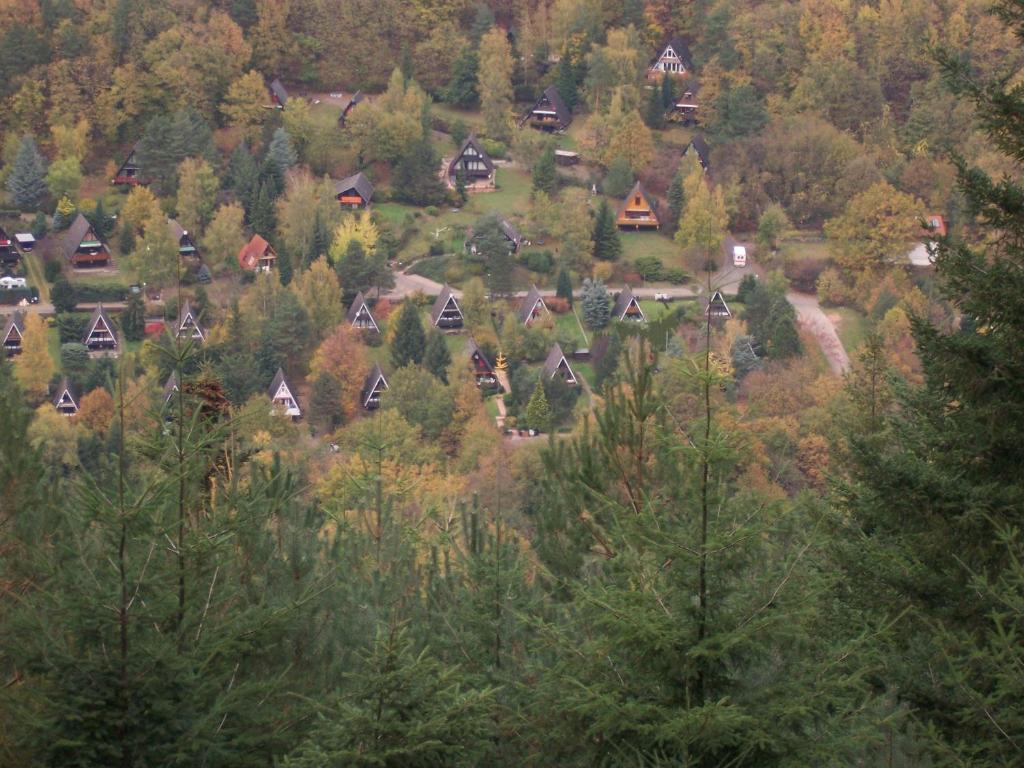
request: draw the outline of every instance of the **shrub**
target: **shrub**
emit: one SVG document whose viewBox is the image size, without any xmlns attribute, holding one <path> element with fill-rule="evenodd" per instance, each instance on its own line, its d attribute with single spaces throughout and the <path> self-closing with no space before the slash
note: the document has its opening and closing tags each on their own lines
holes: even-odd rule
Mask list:
<svg viewBox="0 0 1024 768">
<path fill-rule="evenodd" d="M 663 279 L 664 273 L 664 266 L 662 262 L 658 257 L 652 256 L 643 256 L 636 258 L 633 264 L 636 271 L 644 281 L 659 281 Z"/>
<path fill-rule="evenodd" d="M 445 248 L 443 243 L 439 240 L 435 240 L 430 243 L 428 250 L 428 256 L 442 256 L 445 252 Z"/>
<path fill-rule="evenodd" d="M 437 206 L 431 205 L 425 208 L 425 213 L 429 216 L 434 217 L 438 216 L 440 211 Z"/>
<path fill-rule="evenodd" d="M 507 145 L 503 142 L 486 138 L 482 138 L 481 143 L 483 148 L 492 159 L 504 159 L 507 155 Z"/>
<path fill-rule="evenodd" d="M 542 251 L 531 251 L 525 252 L 522 256 L 522 263 L 529 271 L 545 274 L 549 274 L 553 271 L 554 263 L 552 253 L 548 250 Z"/>
<path fill-rule="evenodd" d="M 829 263 L 828 259 L 823 259 L 808 258 L 810 259 L 790 260 L 785 263 L 784 273 L 793 288 L 798 291 L 806 293 L 815 293 L 819 276 L 828 267 Z"/>
<path fill-rule="evenodd" d="M 845 283 L 839 271 L 833 268 L 825 269 L 819 276 L 816 287 L 816 292 L 820 302 L 826 306 L 838 306 L 846 303 L 849 298 L 849 288 Z"/>
<path fill-rule="evenodd" d="M 58 259 L 52 259 L 45 262 L 44 269 L 44 277 L 48 283 L 54 283 L 62 273 L 62 262 Z"/>
<path fill-rule="evenodd" d="M 103 301 L 122 301 L 126 299 L 128 292 L 128 286 L 118 283 L 88 283 L 72 283 L 77 303 L 97 303 Z"/>
<path fill-rule="evenodd" d="M 663 277 L 665 281 L 675 285 L 680 285 L 686 283 L 690 277 L 684 269 L 677 267 L 672 267 L 664 270 Z"/>
<path fill-rule="evenodd" d="M 549 310 L 551 312 L 555 314 L 564 314 L 570 311 L 569 301 L 565 298 L 555 297 L 544 298 L 545 303 Z"/>
<path fill-rule="evenodd" d="M 593 268 L 593 275 L 596 280 L 603 282 L 608 282 L 614 273 L 614 265 L 609 262 L 597 262 Z"/>
<path fill-rule="evenodd" d="M 87 324 L 90 318 L 90 314 L 86 313 L 79 313 L 68 312 L 56 314 L 56 324 L 60 341 L 62 344 L 72 342 L 81 342 Z"/>
<path fill-rule="evenodd" d="M 34 288 L 25 288 L 0 289 L 0 304 L 7 305 L 14 305 L 18 304 L 23 300 L 31 300 L 36 294 Z"/>
</svg>

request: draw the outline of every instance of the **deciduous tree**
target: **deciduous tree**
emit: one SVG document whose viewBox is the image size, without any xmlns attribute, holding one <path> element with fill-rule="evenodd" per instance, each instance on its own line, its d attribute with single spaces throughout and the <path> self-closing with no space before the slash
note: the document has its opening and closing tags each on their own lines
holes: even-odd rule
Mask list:
<svg viewBox="0 0 1024 768">
<path fill-rule="evenodd" d="M 513 70 L 513 63 L 511 49 L 504 31 L 498 27 L 493 27 L 480 41 L 479 87 L 480 99 L 487 133 L 489 137 L 500 140 L 506 140 L 510 134 L 510 121 L 513 92 L 511 79 Z"/>
<path fill-rule="evenodd" d="M 24 328 L 21 347 L 22 351 L 15 359 L 15 376 L 19 384 L 31 400 L 38 402 L 47 396 L 49 383 L 56 372 L 56 366 L 49 352 L 48 335 L 45 323 L 38 313 L 33 312 L 27 314 L 24 320 Z"/>
</svg>

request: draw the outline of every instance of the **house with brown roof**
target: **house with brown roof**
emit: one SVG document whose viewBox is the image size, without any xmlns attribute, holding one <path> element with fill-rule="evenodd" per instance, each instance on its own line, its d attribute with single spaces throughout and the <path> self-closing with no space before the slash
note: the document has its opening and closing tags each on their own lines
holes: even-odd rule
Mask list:
<svg viewBox="0 0 1024 768">
<path fill-rule="evenodd" d="M 12 357 L 18 354 L 22 351 L 22 344 L 24 332 L 24 315 L 21 311 L 16 311 L 7 317 L 0 339 L 4 352 L 7 357 Z"/>
<path fill-rule="evenodd" d="M 536 286 L 531 284 L 531 288 L 520 305 L 518 312 L 518 318 L 521 323 L 528 326 L 536 319 L 541 316 L 550 314 L 548 309 Z"/>
<path fill-rule="evenodd" d="M 61 382 L 56 391 L 56 394 L 52 402 L 56 410 L 63 415 L 68 416 L 76 416 L 79 410 L 79 396 L 77 391 L 65 377 Z"/>
<path fill-rule="evenodd" d="M 477 387 L 488 388 L 499 386 L 497 377 L 494 369 L 473 338 L 469 336 L 466 343 L 466 352 Z"/>
<path fill-rule="evenodd" d="M 269 89 L 272 103 L 277 108 L 284 108 L 289 98 L 287 92 L 279 78 L 275 78 L 269 85 Z"/>
<path fill-rule="evenodd" d="M 454 187 L 460 175 L 468 186 L 494 186 L 495 165 L 474 134 L 467 137 L 448 166 L 447 173 L 449 184 Z"/>
<path fill-rule="evenodd" d="M 689 48 L 685 39 L 679 35 L 674 35 L 666 44 L 648 69 L 647 77 L 651 80 L 658 80 L 665 74 L 675 77 L 685 77 L 693 72 L 693 64 Z"/>
<path fill-rule="evenodd" d="M 453 289 L 446 283 L 435 301 L 431 311 L 431 320 L 433 326 L 446 329 L 454 329 L 463 327 L 464 317 L 456 299 Z"/>
<path fill-rule="evenodd" d="M 612 313 L 612 319 L 623 321 L 645 322 L 646 319 L 638 301 L 630 288 L 627 284 L 616 298 Z"/>
<path fill-rule="evenodd" d="M 251 272 L 265 272 L 274 268 L 277 258 L 276 252 L 266 239 L 255 233 L 248 243 L 243 246 L 238 255 L 238 262 L 242 269 Z"/>
<path fill-rule="evenodd" d="M 280 409 L 283 414 L 295 420 L 301 417 L 301 410 L 298 401 L 286 380 L 283 370 L 279 367 L 269 389 L 268 394 L 275 409 Z"/>
<path fill-rule="evenodd" d="M 369 207 L 375 189 L 364 173 L 359 172 L 335 183 L 335 198 L 343 208 L 359 209 Z"/>
<path fill-rule="evenodd" d="M 87 219 L 80 212 L 65 233 L 62 242 L 62 251 L 64 256 L 74 268 L 87 267 L 106 266 L 109 262 L 109 252 Z"/>
<path fill-rule="evenodd" d="M 379 408 L 382 394 L 389 388 L 387 381 L 380 367 L 379 363 L 375 363 L 373 368 L 365 379 L 363 388 L 361 394 L 361 404 L 364 409 L 370 411 Z"/>
<path fill-rule="evenodd" d="M 139 147 L 141 142 L 136 142 L 128 152 L 124 160 L 118 168 L 110 184 L 117 185 L 129 185 L 131 186 L 148 184 L 148 180 L 142 176 L 142 170 L 138 158 Z"/>
<path fill-rule="evenodd" d="M 347 321 L 354 327 L 361 330 L 370 330 L 380 333 L 380 330 L 369 308 L 362 291 L 358 292 L 348 310 L 346 317 Z"/>
<path fill-rule="evenodd" d="M 365 100 L 365 96 L 360 89 L 348 100 L 342 104 L 341 112 L 338 118 L 338 125 L 343 128 L 350 113 L 361 103 Z"/>
<path fill-rule="evenodd" d="M 637 182 L 620 206 L 617 217 L 617 224 L 620 229 L 660 229 L 660 223 L 652 201 L 647 195 L 640 181 Z"/>
<path fill-rule="evenodd" d="M 119 341 L 116 327 L 100 302 L 94 310 L 87 324 L 82 343 L 91 351 L 96 352 L 102 351 L 115 352 L 119 351 Z"/>
<path fill-rule="evenodd" d="M 533 128 L 546 131 L 563 131 L 572 123 L 572 112 L 565 104 L 555 86 L 549 86 L 534 105 L 521 119 L 519 123 L 520 127 L 527 124 Z"/>
<path fill-rule="evenodd" d="M 577 385 L 578 381 L 570 365 L 559 344 L 556 341 L 551 349 L 542 369 L 543 380 L 550 380 L 558 377 L 567 384 L 571 386 Z"/>
<path fill-rule="evenodd" d="M 179 255 L 183 258 L 193 259 L 197 260 L 201 258 L 200 253 L 195 241 L 190 233 L 186 230 L 174 219 L 168 219 L 168 224 L 172 240 L 177 244 Z"/>
<path fill-rule="evenodd" d="M 197 342 L 201 342 L 205 341 L 205 333 L 198 322 L 198 317 L 191 307 L 189 300 L 186 299 L 180 310 L 174 331 L 175 337 L 181 339 L 191 339 Z"/>
</svg>

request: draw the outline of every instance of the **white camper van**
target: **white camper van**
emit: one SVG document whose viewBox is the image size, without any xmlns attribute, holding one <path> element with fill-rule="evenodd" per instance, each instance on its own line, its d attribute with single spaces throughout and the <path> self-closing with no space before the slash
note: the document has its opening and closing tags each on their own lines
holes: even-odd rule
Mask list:
<svg viewBox="0 0 1024 768">
<path fill-rule="evenodd" d="M 745 246 L 735 245 L 733 248 L 733 263 L 734 267 L 745 267 L 747 263 L 747 254 Z"/>
</svg>

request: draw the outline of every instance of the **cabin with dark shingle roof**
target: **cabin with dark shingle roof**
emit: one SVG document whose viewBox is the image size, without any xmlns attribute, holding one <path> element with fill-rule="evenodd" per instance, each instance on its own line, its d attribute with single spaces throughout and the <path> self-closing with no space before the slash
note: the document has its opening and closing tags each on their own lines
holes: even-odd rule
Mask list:
<svg viewBox="0 0 1024 768">
<path fill-rule="evenodd" d="M 268 391 L 268 395 L 275 409 L 280 408 L 284 415 L 288 416 L 295 420 L 301 417 L 301 410 L 297 399 L 285 378 L 283 370 L 279 367 Z"/>
<path fill-rule="evenodd" d="M 672 37 L 661 50 L 661 52 L 650 66 L 647 75 L 649 80 L 659 80 L 665 74 L 675 77 L 684 77 L 690 75 L 694 69 L 688 43 L 684 38 L 677 34 Z"/>
<path fill-rule="evenodd" d="M 65 377 L 61 382 L 56 391 L 56 394 L 52 402 L 56 410 L 63 415 L 68 416 L 76 416 L 79 410 L 79 396 L 77 391 Z"/>
<path fill-rule="evenodd" d="M 162 394 L 163 398 L 163 404 L 165 407 L 180 390 L 179 383 L 176 371 L 172 371 L 165 383 Z"/>
<path fill-rule="evenodd" d="M 175 328 L 175 334 L 176 338 L 185 339 L 191 339 L 197 342 L 201 342 L 205 341 L 205 334 L 198 321 L 198 317 L 191 307 L 190 302 L 186 299 L 179 313 L 178 319 Z"/>
<path fill-rule="evenodd" d="M 549 86 L 535 104 L 520 120 L 520 127 L 527 124 L 531 127 L 541 130 L 550 131 L 563 131 L 572 123 L 572 112 L 565 104 L 555 86 Z"/>
<path fill-rule="evenodd" d="M 191 234 L 186 230 L 174 219 L 168 219 L 168 224 L 171 237 L 177 245 L 179 254 L 183 258 L 200 260 L 200 252 Z"/>
<path fill-rule="evenodd" d="M 347 101 L 343 103 L 341 111 L 338 120 L 339 127 L 344 127 L 348 117 L 352 110 L 365 100 L 365 96 L 360 89 Z"/>
<path fill-rule="evenodd" d="M 107 313 L 101 303 L 94 310 L 87 324 L 82 343 L 91 351 L 112 351 L 116 352 L 119 348 L 119 341 L 116 327 Z"/>
<path fill-rule="evenodd" d="M 520 305 L 518 312 L 518 319 L 523 324 L 529 326 L 532 321 L 541 316 L 549 314 L 549 311 L 536 285 L 530 285 L 532 286 Z"/>
<path fill-rule="evenodd" d="M 469 337 L 466 342 L 466 352 L 477 386 L 490 388 L 498 385 L 498 380 L 494 368 L 482 352 L 473 338 Z"/>
<path fill-rule="evenodd" d="M 128 152 L 124 160 L 117 170 L 110 184 L 117 185 L 129 185 L 131 186 L 148 184 L 148 180 L 144 179 L 138 157 L 140 142 L 136 142 Z"/>
<path fill-rule="evenodd" d="M 431 311 L 431 320 L 434 327 L 445 329 L 453 329 L 462 328 L 464 323 L 464 317 L 456 299 L 453 289 L 446 283 L 435 301 Z"/>
<path fill-rule="evenodd" d="M 705 172 L 709 171 L 710 163 L 710 148 L 702 136 L 698 134 L 692 138 L 683 153 L 685 157 L 692 149 L 695 153 L 698 161 Z"/>
<path fill-rule="evenodd" d="M 375 363 L 373 368 L 365 379 L 363 388 L 361 394 L 361 401 L 362 407 L 366 410 L 371 411 L 379 408 L 381 396 L 389 387 L 386 379 L 379 364 Z"/>
<path fill-rule="evenodd" d="M 464 140 L 448 167 L 447 173 L 449 182 L 454 187 L 461 173 L 467 185 L 479 185 L 484 182 L 494 182 L 495 165 L 474 134 Z"/>
<path fill-rule="evenodd" d="M 578 381 L 570 365 L 559 344 L 556 342 L 551 349 L 542 369 L 543 376 L 544 380 L 550 380 L 557 377 L 562 379 L 565 383 L 571 386 L 577 385 Z"/>
<path fill-rule="evenodd" d="M 675 121 L 687 126 L 696 124 L 698 120 L 699 100 L 698 102 L 699 84 L 692 79 L 681 84 L 681 95 L 674 100 L 670 113 L 670 118 Z"/>
<path fill-rule="evenodd" d="M 721 292 L 716 290 L 711 297 L 704 313 L 714 319 L 723 319 L 730 318 L 732 314 Z"/>
<path fill-rule="evenodd" d="M 632 189 L 620 206 L 617 217 L 617 224 L 620 229 L 660 229 L 660 223 L 652 199 L 648 197 L 640 181 L 637 181 Z"/>
<path fill-rule="evenodd" d="M 616 298 L 612 313 L 613 319 L 623 321 L 645 322 L 646 319 L 638 301 L 630 288 L 627 284 Z"/>
<path fill-rule="evenodd" d="M 347 312 L 346 319 L 354 328 L 380 333 L 380 330 L 369 308 L 362 291 L 356 295 Z"/>
<path fill-rule="evenodd" d="M 109 262 L 109 251 L 100 239 L 87 219 L 79 212 L 62 239 L 62 249 L 64 257 L 76 268 L 83 267 L 106 266 Z"/>
<path fill-rule="evenodd" d="M 269 87 L 272 103 L 278 108 L 284 108 L 289 98 L 287 92 L 279 78 L 275 78 L 270 84 Z"/>
<path fill-rule="evenodd" d="M 369 206 L 374 192 L 374 187 L 364 173 L 359 172 L 339 181 L 335 182 L 335 198 L 343 208 L 359 209 Z"/>
<path fill-rule="evenodd" d="M 22 344 L 24 332 L 24 315 L 21 311 L 16 311 L 7 317 L 0 339 L 4 352 L 7 357 L 12 357 L 18 354 L 22 351 Z"/>
</svg>

